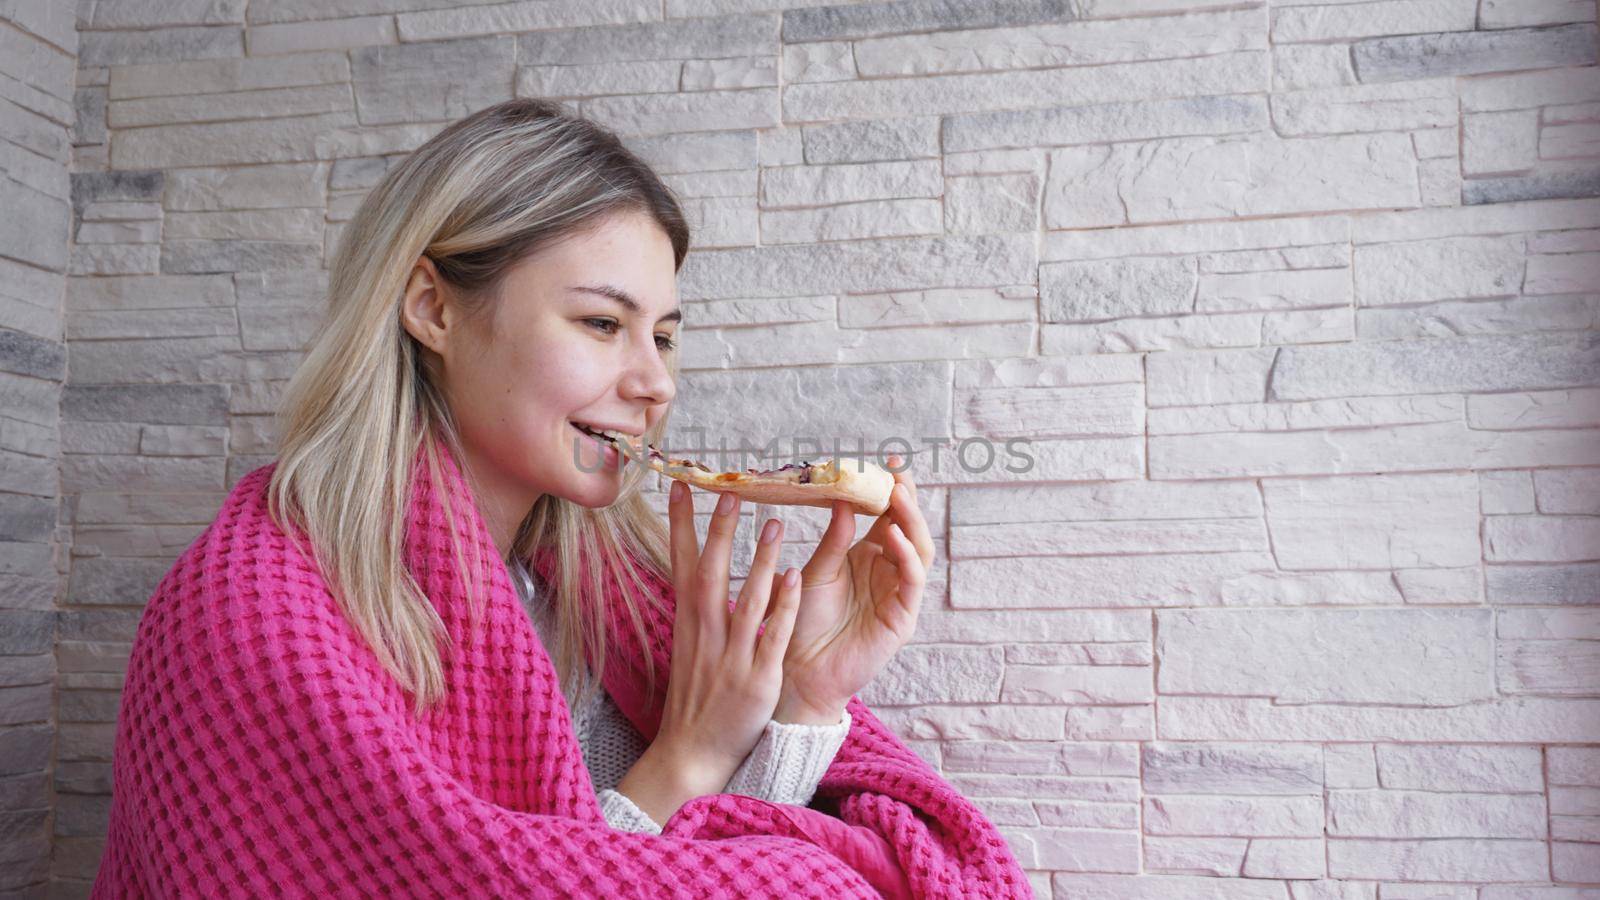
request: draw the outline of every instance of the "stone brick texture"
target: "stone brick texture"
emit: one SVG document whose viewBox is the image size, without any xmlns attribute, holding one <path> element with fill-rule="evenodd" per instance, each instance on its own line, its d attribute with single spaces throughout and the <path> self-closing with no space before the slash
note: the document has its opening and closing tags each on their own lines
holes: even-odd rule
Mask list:
<svg viewBox="0 0 1600 900">
<path fill-rule="evenodd" d="M 807 0 L 84 0 L 0 6 L 0 679 L 0 895 L 85 897 L 102 850 L 121 677 L 144 600 L 240 476 L 274 457 L 273 411 L 317 324 L 341 229 L 384 170 L 453 119 L 512 96 L 551 96 L 615 129 L 667 178 L 694 224 L 694 249 L 681 275 L 683 396 L 672 438 L 760 448 L 795 437 L 911 453 L 938 551 L 917 634 L 861 696 L 1005 830 L 1041 898 L 1270 898 L 1274 900 L 1573 900 L 1600 896 L 1600 88 L 1595 0 L 895 0 L 830 5 Z M 803 564 L 825 526 L 825 511 L 782 507 L 791 535 L 783 564 Z"/>
</svg>

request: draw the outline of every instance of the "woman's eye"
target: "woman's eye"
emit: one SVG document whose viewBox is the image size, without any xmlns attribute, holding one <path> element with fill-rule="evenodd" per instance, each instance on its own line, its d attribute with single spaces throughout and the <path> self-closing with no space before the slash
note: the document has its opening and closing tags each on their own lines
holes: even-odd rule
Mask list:
<svg viewBox="0 0 1600 900">
<path fill-rule="evenodd" d="M 608 335 L 615 333 L 620 324 L 614 320 L 602 318 L 588 318 L 583 320 L 584 322 Z M 664 352 L 669 352 L 677 348 L 677 341 L 671 337 L 666 335 L 656 335 L 658 348 Z"/>
</svg>

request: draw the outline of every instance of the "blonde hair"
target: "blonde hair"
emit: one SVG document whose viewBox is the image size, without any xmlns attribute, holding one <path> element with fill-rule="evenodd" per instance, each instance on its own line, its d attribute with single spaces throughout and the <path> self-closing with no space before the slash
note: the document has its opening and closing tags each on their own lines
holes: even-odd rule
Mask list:
<svg viewBox="0 0 1600 900">
<path fill-rule="evenodd" d="M 289 383 L 278 416 L 280 447 L 269 487 L 269 514 L 286 533 L 304 530 L 318 565 L 344 614 L 371 646 L 382 665 L 412 697 L 418 716 L 445 694 L 440 644 L 450 641 L 441 617 L 405 567 L 403 553 L 414 460 L 420 446 L 435 484 L 442 484 L 439 440 L 462 462 L 461 441 L 430 359 L 401 323 L 401 299 L 415 263 L 426 254 L 472 321 L 491 314 L 504 274 L 529 254 L 620 211 L 644 211 L 666 231 L 680 269 L 689 244 L 688 225 L 669 187 L 611 132 L 546 100 L 518 99 L 491 106 L 449 125 L 390 169 L 364 199 L 341 239 L 330 270 L 327 319 Z M 556 608 L 557 667 L 562 684 L 573 684 L 586 661 L 595 677 L 584 682 L 583 698 L 598 688 L 606 657 L 605 577 L 616 583 L 641 649 L 649 647 L 640 608 L 654 597 L 635 568 L 643 565 L 671 582 L 668 532 L 639 491 L 647 467 L 627 466 L 620 497 L 609 507 L 591 510 L 548 493 L 538 500 L 517 529 L 511 556 L 530 562 L 534 550 L 554 549 L 554 570 L 544 589 Z M 465 573 L 478 573 L 483 561 L 466 559 L 451 502 L 444 506 L 457 561 Z M 467 578 L 472 627 L 479 628 L 488 586 Z M 658 445 L 669 418 L 664 414 L 645 437 Z M 651 654 L 643 651 L 648 689 L 654 690 L 656 674 Z M 675 381 L 679 366 L 673 353 L 667 365 Z M 484 494 L 469 482 L 481 510 Z"/>
</svg>

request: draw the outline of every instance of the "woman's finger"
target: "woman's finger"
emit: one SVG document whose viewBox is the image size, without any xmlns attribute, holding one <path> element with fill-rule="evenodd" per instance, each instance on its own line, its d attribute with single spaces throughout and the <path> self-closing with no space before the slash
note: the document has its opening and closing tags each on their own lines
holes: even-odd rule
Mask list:
<svg viewBox="0 0 1600 900">
<path fill-rule="evenodd" d="M 791 566 L 779 582 L 775 606 L 760 636 L 755 659 L 755 668 L 760 671 L 771 671 L 781 668 L 794 627 L 801 594 L 800 577 L 801 571 Z"/>
<path fill-rule="evenodd" d="M 759 537 L 756 554 L 749 573 L 741 589 L 730 630 L 730 646 L 744 649 L 752 655 L 757 631 L 771 601 L 774 571 L 781 548 L 784 523 L 777 519 L 769 519 L 763 527 Z"/>
<path fill-rule="evenodd" d="M 926 573 L 916 549 L 897 526 L 891 526 L 889 533 L 889 554 L 898 569 L 899 582 L 895 597 L 890 601 L 895 607 L 889 611 L 891 621 L 895 622 L 894 630 L 899 634 L 909 636 L 915 624 L 926 579 Z"/>
<path fill-rule="evenodd" d="M 699 556 L 698 540 L 693 520 L 693 505 L 689 486 L 680 481 L 673 480 L 669 493 L 668 504 L 672 573 L 676 595 L 678 599 L 692 598 L 692 580 Z M 694 602 L 682 602 L 678 604 L 677 618 L 695 621 L 697 611 Z"/>
<path fill-rule="evenodd" d="M 916 501 L 912 486 L 908 483 L 902 483 L 895 488 L 891 497 L 891 507 L 894 514 L 895 524 L 899 525 L 902 534 L 910 540 L 918 555 L 924 568 L 931 567 L 935 553 L 935 547 L 925 518 Z"/>
<path fill-rule="evenodd" d="M 824 583 L 839 575 L 855 535 L 855 512 L 847 501 L 835 500 L 832 505 L 829 524 L 812 555 L 805 566 L 805 572 L 813 579 L 813 583 Z"/>
<path fill-rule="evenodd" d="M 733 534 L 738 520 L 739 497 L 731 493 L 722 493 L 711 519 L 705 544 L 695 569 L 695 589 L 701 605 L 697 609 L 700 619 L 700 631 L 703 637 L 710 637 L 715 643 L 703 646 L 720 648 L 726 641 L 728 629 L 729 572 Z"/>
<path fill-rule="evenodd" d="M 917 504 L 917 480 L 910 478 L 910 465 L 894 474 L 894 483 L 899 487 L 890 495 L 890 512 L 900 509 L 907 515 L 894 518 L 922 558 L 922 565 L 933 565 L 933 536 L 928 535 L 928 524 L 922 515 L 922 507 Z M 901 492 L 909 503 L 895 505 L 894 495 Z M 889 456 L 896 466 L 905 459 L 900 456 Z"/>
</svg>

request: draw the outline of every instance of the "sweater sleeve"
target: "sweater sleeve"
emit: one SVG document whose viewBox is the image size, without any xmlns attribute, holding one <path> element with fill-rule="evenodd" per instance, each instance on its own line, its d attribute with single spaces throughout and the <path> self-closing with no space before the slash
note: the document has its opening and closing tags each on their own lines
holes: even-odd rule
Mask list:
<svg viewBox="0 0 1600 900">
<path fill-rule="evenodd" d="M 844 712 L 841 722 L 833 725 L 812 725 L 769 721 L 760 739 L 728 782 L 725 791 L 776 802 L 805 806 L 810 802 L 820 780 L 829 767 L 849 732 L 851 720 L 850 713 Z"/>
<path fill-rule="evenodd" d="M 769 721 L 761 737 L 729 781 L 723 791 L 781 803 L 806 806 L 848 732 L 851 717 L 845 712 L 839 724 L 819 726 Z M 647 745 L 608 697 L 602 695 L 593 707 L 593 729 L 585 738 L 583 750 L 606 820 L 613 827 L 623 831 L 661 833 L 663 827 L 615 787 Z"/>
<path fill-rule="evenodd" d="M 620 831 L 662 834 L 662 828 L 651 816 L 636 805 L 629 797 L 614 789 L 603 789 L 597 793 L 604 816 L 608 824 Z"/>
<path fill-rule="evenodd" d="M 649 745 L 604 692 L 598 692 L 584 711 L 588 727 L 586 733 L 580 733 L 581 749 L 604 816 L 608 824 L 617 830 L 638 833 L 662 834 L 662 826 L 616 787 Z"/>
</svg>

